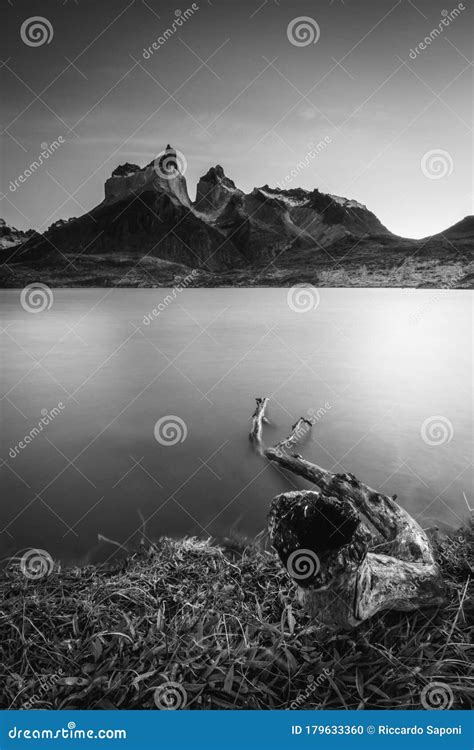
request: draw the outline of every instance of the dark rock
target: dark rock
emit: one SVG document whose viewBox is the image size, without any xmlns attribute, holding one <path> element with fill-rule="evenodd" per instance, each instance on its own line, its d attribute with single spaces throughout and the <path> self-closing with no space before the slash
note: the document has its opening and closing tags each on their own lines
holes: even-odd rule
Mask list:
<svg viewBox="0 0 474 750">
<path fill-rule="evenodd" d="M 128 176 L 135 173 L 141 169 L 138 165 L 134 164 L 127 163 L 118 166 L 112 173 L 111 177 L 121 177 Z"/>
</svg>

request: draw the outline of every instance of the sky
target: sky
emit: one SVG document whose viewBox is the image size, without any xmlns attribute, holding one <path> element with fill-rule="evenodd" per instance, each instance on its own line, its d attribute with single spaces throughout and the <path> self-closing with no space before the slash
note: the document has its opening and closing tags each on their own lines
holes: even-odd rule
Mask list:
<svg viewBox="0 0 474 750">
<path fill-rule="evenodd" d="M 304 164 L 286 185 L 343 195 L 367 205 L 392 232 L 416 238 L 439 232 L 472 212 L 471 11 L 469 0 L 459 5 L 441 0 L 208 0 L 179 5 L 161 0 L 2 0 L 1 62 L 1 187 L 0 216 L 15 227 L 45 230 L 53 221 L 83 214 L 104 199 L 104 182 L 119 163 L 146 164 L 170 143 L 183 154 L 190 196 L 194 198 L 197 179 L 216 163 L 246 192 L 256 186 L 281 184 L 300 162 Z M 56 141 L 60 145 L 33 173 L 18 181 L 45 146 Z M 29 33 L 33 17 L 40 16 L 40 36 Z M 430 43 L 419 46 L 431 34 Z"/>
</svg>

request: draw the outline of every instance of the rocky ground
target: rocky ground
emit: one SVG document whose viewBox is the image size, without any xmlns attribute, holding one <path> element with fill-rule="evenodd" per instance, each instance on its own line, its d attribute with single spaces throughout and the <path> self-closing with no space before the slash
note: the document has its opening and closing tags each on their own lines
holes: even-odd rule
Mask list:
<svg viewBox="0 0 474 750">
<path fill-rule="evenodd" d="M 0 576 L 0 660 L 1 664 L 0 709 L 153 709 L 171 707 L 189 709 L 402 709 L 437 708 L 469 709 L 473 702 L 471 633 L 472 629 L 472 527 L 435 540 L 436 555 L 449 591 L 445 606 L 408 613 L 391 611 L 377 615 L 352 631 L 326 634 L 311 621 L 295 600 L 294 585 L 274 553 L 258 543 L 229 542 L 222 547 L 193 539 L 162 539 L 151 547 L 104 566 L 62 569 L 58 564 L 44 577 L 29 581 L 15 559 Z"/>
<path fill-rule="evenodd" d="M 185 286 L 196 287 L 289 287 L 298 284 L 306 284 L 321 287 L 395 287 L 469 289 L 474 288 L 474 262 L 465 263 L 451 259 L 410 259 L 406 261 L 396 257 L 386 257 L 382 263 L 364 258 L 350 258 L 335 263 L 323 257 L 310 267 L 306 265 L 288 267 L 279 262 L 219 273 L 213 273 L 201 268 L 197 270 L 191 282 Z M 61 268 L 46 259 L 40 264 L 19 263 L 0 267 L 0 287 L 5 288 L 20 288 L 39 281 L 51 287 L 173 287 L 194 270 L 190 267 L 152 257 L 137 259 L 136 254 L 119 253 L 102 255 L 66 256 L 69 266 L 65 263 Z"/>
</svg>

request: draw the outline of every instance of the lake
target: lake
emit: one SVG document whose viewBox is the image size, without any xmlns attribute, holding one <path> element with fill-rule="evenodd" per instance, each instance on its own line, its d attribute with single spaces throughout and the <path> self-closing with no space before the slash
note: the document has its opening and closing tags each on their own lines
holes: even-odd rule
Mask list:
<svg viewBox="0 0 474 750">
<path fill-rule="evenodd" d="M 366 289 L 320 289 L 305 312 L 288 300 L 289 289 L 188 289 L 166 302 L 167 289 L 55 289 L 50 308 L 35 314 L 22 308 L 19 290 L 1 291 L 3 332 L 0 338 L 2 370 L 1 389 L 2 400 L 0 541 L 4 557 L 27 547 L 45 548 L 55 559 L 82 562 L 106 559 L 116 548 L 98 539 L 99 534 L 128 546 L 137 542 L 142 527 L 150 540 L 162 535 L 254 535 L 265 528 L 270 501 L 278 492 L 308 486 L 304 481 L 282 473 L 253 451 L 247 437 L 256 396 L 270 396 L 266 442 L 271 445 L 286 436 L 297 417 L 313 414 L 314 426 L 296 449 L 310 460 L 335 471 L 350 471 L 368 484 L 397 498 L 424 525 L 459 526 L 474 505 L 472 493 L 472 293 L 465 291 Z"/>
</svg>

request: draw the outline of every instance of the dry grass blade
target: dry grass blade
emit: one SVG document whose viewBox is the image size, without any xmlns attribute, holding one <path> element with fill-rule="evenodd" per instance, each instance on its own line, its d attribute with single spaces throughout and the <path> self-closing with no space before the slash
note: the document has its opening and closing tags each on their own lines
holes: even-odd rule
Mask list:
<svg viewBox="0 0 474 750">
<path fill-rule="evenodd" d="M 3 571 L 0 581 L 0 661 L 1 665 L 0 700 L 1 708 L 156 708 L 154 697 L 157 688 L 171 682 L 181 685 L 189 709 L 382 708 L 419 708 L 421 691 L 433 680 L 447 684 L 454 695 L 453 708 L 470 708 L 473 694 L 469 686 L 472 675 L 469 622 L 472 618 L 472 567 L 468 549 L 473 537 L 472 527 L 434 544 L 449 589 L 449 602 L 443 609 L 409 614 L 391 612 L 373 618 L 355 631 L 329 636 L 314 625 L 295 603 L 293 584 L 274 555 L 258 543 L 227 549 L 194 539 L 174 540 L 164 538 L 151 548 L 130 555 L 114 569 L 86 567 L 57 571 L 38 581 L 27 580 L 16 564 Z"/>
</svg>

